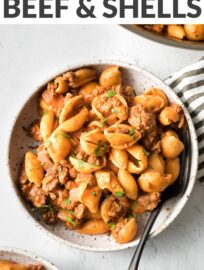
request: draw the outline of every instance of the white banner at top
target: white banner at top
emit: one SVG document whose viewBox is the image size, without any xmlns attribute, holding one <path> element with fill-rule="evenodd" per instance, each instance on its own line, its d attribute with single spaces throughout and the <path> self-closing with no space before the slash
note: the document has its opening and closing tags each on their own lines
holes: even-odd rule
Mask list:
<svg viewBox="0 0 204 270">
<path fill-rule="evenodd" d="M 204 0 L 0 0 L 0 24 L 156 24 L 204 24 Z"/>
</svg>

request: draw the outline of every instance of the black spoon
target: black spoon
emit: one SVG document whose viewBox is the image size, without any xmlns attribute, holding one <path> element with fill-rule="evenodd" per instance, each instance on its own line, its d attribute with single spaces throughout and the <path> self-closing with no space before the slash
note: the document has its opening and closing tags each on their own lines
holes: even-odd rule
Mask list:
<svg viewBox="0 0 204 270">
<path fill-rule="evenodd" d="M 161 195 L 161 201 L 155 210 L 153 210 L 149 218 L 145 227 L 139 243 L 134 254 L 130 264 L 128 270 L 137 270 L 139 265 L 140 259 L 146 242 L 149 237 L 149 234 L 162 208 L 165 202 L 170 199 L 178 196 L 182 196 L 185 192 L 189 182 L 191 163 L 191 140 L 190 135 L 188 127 L 187 130 L 183 131 L 180 137 L 181 137 L 185 147 L 181 157 L 181 167 L 179 179 L 175 182 L 175 184 L 167 188 Z"/>
</svg>

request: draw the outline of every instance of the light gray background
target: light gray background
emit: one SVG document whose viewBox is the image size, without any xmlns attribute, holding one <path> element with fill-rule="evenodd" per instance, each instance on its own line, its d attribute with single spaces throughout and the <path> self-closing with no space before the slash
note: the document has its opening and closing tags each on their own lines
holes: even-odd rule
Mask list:
<svg viewBox="0 0 204 270">
<path fill-rule="evenodd" d="M 53 26 L 0 26 L 0 121 L 1 125 L 0 136 L 0 222 L 0 246 L 11 246 L 30 250 L 51 260 L 63 270 L 117 270 L 123 270 L 127 268 L 132 255 L 133 249 L 112 253 L 94 253 L 75 250 L 61 245 L 49 238 L 42 232 L 34 227 L 33 223 L 27 219 L 19 206 L 15 196 L 12 191 L 6 165 L 7 143 L 9 132 L 16 114 L 24 101 L 36 87 L 43 81 L 64 68 L 69 64 L 95 58 L 121 60 L 134 63 L 154 73 L 163 79 L 182 67 L 195 62 L 203 56 L 204 52 L 199 52 L 179 49 L 157 44 L 137 36 L 118 26 L 81 26 Z M 192 195 L 183 211 L 171 226 L 155 239 L 148 242 L 141 263 L 140 270 L 170 270 L 174 269 L 183 270 L 204 270 L 204 186 L 197 184 Z"/>
</svg>

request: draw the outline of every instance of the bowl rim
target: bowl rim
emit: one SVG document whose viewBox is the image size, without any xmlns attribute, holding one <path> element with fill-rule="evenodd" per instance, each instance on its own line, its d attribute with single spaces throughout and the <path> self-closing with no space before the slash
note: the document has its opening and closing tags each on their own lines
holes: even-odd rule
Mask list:
<svg viewBox="0 0 204 270">
<path fill-rule="evenodd" d="M 14 253 L 18 255 L 21 255 L 25 257 L 30 258 L 36 261 L 37 261 L 47 268 L 48 266 L 50 270 L 59 270 L 59 268 L 54 265 L 55 264 L 51 262 L 43 257 L 40 256 L 35 253 L 29 251 L 25 249 L 16 248 L 14 247 L 10 247 L 0 246 L 0 253 L 5 253 L 3 252 L 10 253 Z"/>
<path fill-rule="evenodd" d="M 135 34 L 152 41 L 155 42 L 165 45 L 178 48 L 189 50 L 193 50 L 202 51 L 204 50 L 204 41 L 202 42 L 186 40 L 178 40 L 171 38 L 168 37 L 164 35 L 161 35 L 155 32 L 144 29 L 143 29 L 138 25 L 134 25 L 128 24 L 124 25 L 124 24 L 120 26 L 130 31 Z"/>
<path fill-rule="evenodd" d="M 145 74 L 149 77 L 160 83 L 164 84 L 171 94 L 179 103 L 183 109 L 188 122 L 193 150 L 195 158 L 191 161 L 194 163 L 194 169 L 193 173 L 194 177 L 190 180 L 186 191 L 180 199 L 183 199 L 183 203 L 177 206 L 177 210 L 171 215 L 167 219 L 165 223 L 163 224 L 156 230 L 150 234 L 150 239 L 156 236 L 166 229 L 175 219 L 178 216 L 185 205 L 190 195 L 195 184 L 198 166 L 198 149 L 197 136 L 193 122 L 188 112 L 180 98 L 176 94 L 168 85 L 152 73 L 132 63 L 122 61 L 112 60 L 104 60 L 98 59 L 96 60 L 89 60 L 68 65 L 43 81 L 40 86 L 36 87 L 34 91 L 31 91 L 31 94 L 26 95 L 12 123 L 8 139 L 7 154 L 7 168 L 10 181 L 9 181 L 12 189 L 15 193 L 20 205 L 20 209 L 24 212 L 26 217 L 39 229 L 43 231 L 47 236 L 55 240 L 59 243 L 69 247 L 75 248 L 80 250 L 102 252 L 109 252 L 123 250 L 133 247 L 137 246 L 137 243 L 134 241 L 114 247 L 108 247 L 100 248 L 78 244 L 63 239 L 52 232 L 48 230 L 39 223 L 30 213 L 26 208 L 21 201 L 22 199 L 17 187 L 12 178 L 9 155 L 13 130 L 20 115 L 22 111 L 26 105 L 40 90 L 44 85 L 57 76 L 69 70 L 74 70 L 85 67 L 101 65 L 116 65 L 128 69 L 130 68 L 136 71 L 141 72 Z"/>
</svg>

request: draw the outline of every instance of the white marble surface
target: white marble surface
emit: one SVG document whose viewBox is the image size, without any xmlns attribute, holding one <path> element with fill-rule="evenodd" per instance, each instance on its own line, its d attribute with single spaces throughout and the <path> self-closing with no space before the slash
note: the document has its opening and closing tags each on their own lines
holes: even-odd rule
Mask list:
<svg viewBox="0 0 204 270">
<path fill-rule="evenodd" d="M 68 64 L 96 58 L 122 60 L 132 62 L 151 71 L 163 79 L 180 68 L 194 62 L 203 56 L 204 52 L 191 51 L 173 48 L 151 42 L 137 36 L 118 26 L 4 26 L 0 25 L 0 120 L 1 124 L 0 139 L 0 162 L 1 166 L 0 173 L 0 246 L 11 246 L 30 250 L 51 260 L 63 270 L 105 270 L 126 270 L 134 250 L 129 250 L 112 253 L 95 253 L 80 251 L 65 247 L 44 235 L 44 233 L 35 228 L 33 224 L 25 218 L 24 214 L 20 208 L 9 184 L 10 180 L 6 169 L 7 139 L 14 118 L 22 103 L 34 88 L 51 75 L 55 74 L 59 69 L 63 69 Z M 158 237 L 148 242 L 140 266 L 140 270 L 170 270 L 174 269 L 183 270 L 204 270 L 204 186 L 197 184 L 185 208 L 172 225 Z"/>
</svg>

